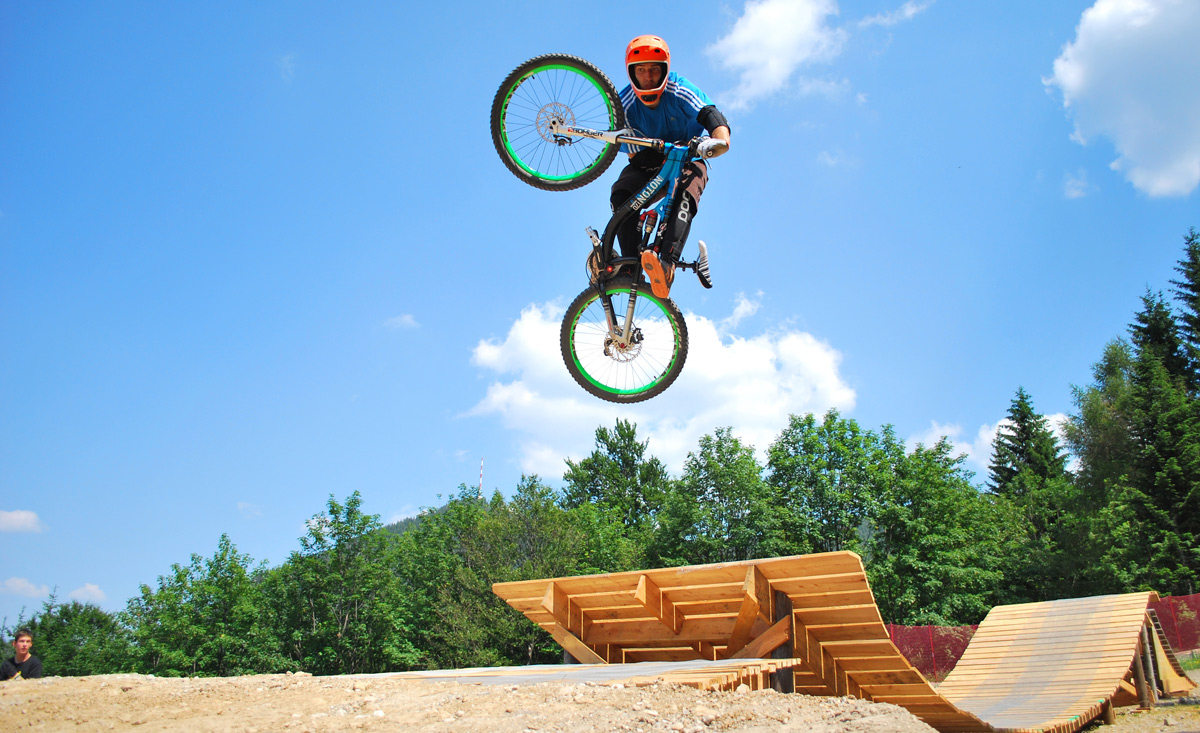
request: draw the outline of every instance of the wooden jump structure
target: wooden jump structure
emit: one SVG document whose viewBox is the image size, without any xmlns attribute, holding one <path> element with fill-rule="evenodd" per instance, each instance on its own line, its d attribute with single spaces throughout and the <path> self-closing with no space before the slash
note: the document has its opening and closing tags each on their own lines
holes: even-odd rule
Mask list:
<svg viewBox="0 0 1200 733">
<path fill-rule="evenodd" d="M 982 731 L 1036 731 L 1072 733 L 1099 717 L 1110 718 L 1113 706 L 1154 703 L 1155 695 L 1183 694 L 1193 688 L 1147 606 L 1158 597 L 1152 592 L 999 607 L 987 615 L 952 674 L 936 689 L 893 646 L 869 587 L 861 558 L 850 551 L 746 561 L 494 584 L 494 592 L 550 634 L 573 657 L 584 664 L 607 665 L 647 662 L 711 663 L 655 678 L 719 690 L 748 681 L 759 687 L 769 679 L 778 690 L 816 695 L 850 696 L 900 705 L 943 733 Z M 629 678 L 645 677 L 630 667 Z"/>
</svg>

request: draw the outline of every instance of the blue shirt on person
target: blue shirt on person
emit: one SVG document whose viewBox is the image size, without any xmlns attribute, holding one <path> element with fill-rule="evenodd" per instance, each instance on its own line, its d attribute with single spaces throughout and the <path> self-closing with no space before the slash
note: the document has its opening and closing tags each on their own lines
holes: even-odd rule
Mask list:
<svg viewBox="0 0 1200 733">
<path fill-rule="evenodd" d="M 673 71 L 668 74 L 666 85 L 659 104 L 654 108 L 648 107 L 639 100 L 630 84 L 619 93 L 625 110 L 627 127 L 633 128 L 646 137 L 660 139 L 670 142 L 681 142 L 708 133 L 697 119 L 700 110 L 714 103 L 707 95 L 684 77 Z M 622 145 L 622 151 L 631 152 L 630 146 Z"/>
</svg>

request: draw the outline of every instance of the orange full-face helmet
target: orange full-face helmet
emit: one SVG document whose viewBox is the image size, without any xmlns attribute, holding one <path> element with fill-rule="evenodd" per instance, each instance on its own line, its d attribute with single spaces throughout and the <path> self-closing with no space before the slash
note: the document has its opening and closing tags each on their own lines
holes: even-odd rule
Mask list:
<svg viewBox="0 0 1200 733">
<path fill-rule="evenodd" d="M 670 62 L 670 53 L 668 45 L 662 38 L 652 35 L 642 35 L 635 38 L 628 44 L 625 55 L 627 71 L 635 93 L 645 104 L 652 105 L 657 103 L 666 85 Z M 636 65 L 645 63 L 661 63 L 662 73 L 659 84 L 653 88 L 643 88 L 639 86 L 634 70 Z"/>
</svg>

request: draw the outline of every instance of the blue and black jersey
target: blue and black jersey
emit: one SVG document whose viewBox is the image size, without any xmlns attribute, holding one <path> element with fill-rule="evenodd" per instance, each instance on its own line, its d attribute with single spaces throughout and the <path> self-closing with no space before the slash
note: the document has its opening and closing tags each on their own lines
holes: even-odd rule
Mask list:
<svg viewBox="0 0 1200 733">
<path fill-rule="evenodd" d="M 684 77 L 672 71 L 668 73 L 667 82 L 659 104 L 652 109 L 643 104 L 634 92 L 632 85 L 627 85 L 619 94 L 625 110 L 627 126 L 635 129 L 644 136 L 672 142 L 686 141 L 706 133 L 706 128 L 697 120 L 700 111 L 713 103 L 707 95 Z M 622 145 L 623 152 L 631 152 L 629 146 Z"/>
</svg>

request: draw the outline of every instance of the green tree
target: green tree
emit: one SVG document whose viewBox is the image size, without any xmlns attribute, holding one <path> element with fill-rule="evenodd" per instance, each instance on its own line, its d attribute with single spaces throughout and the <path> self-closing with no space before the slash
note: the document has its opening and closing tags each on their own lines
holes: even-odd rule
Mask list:
<svg viewBox="0 0 1200 733">
<path fill-rule="evenodd" d="M 612 511 L 628 529 L 647 526 L 652 522 L 670 488 L 670 478 L 664 464 L 658 458 L 646 456 L 648 441 L 637 441 L 636 423 L 618 419 L 613 431 L 600 426 L 596 431 L 596 447 L 592 454 L 578 462 L 568 460 L 564 480 L 563 505 L 568 509 L 591 503 Z"/>
<path fill-rule="evenodd" d="M 558 662 L 562 652 L 547 634 L 492 593 L 492 583 L 624 569 L 608 565 L 622 555 L 624 525 L 590 502 L 569 510 L 562 508 L 562 497 L 535 477 L 523 477 L 512 499 L 506 501 L 498 491 L 486 503 L 465 487 L 439 511 L 425 513 L 420 523 L 401 537 L 400 574 L 421 601 L 418 620 L 426 665 L 440 667 Z M 598 529 L 616 545 L 604 546 L 603 538 L 589 534 Z"/>
<path fill-rule="evenodd" d="M 18 628 L 28 628 L 34 636 L 34 652 L 43 663 L 44 673 L 48 676 L 77 676 L 129 672 L 134 670 L 130 636 L 115 614 L 110 614 L 94 604 L 73 600 L 65 604 L 58 604 L 54 594 L 44 603 L 40 613 L 28 620 L 20 619 L 12 628 L 0 628 L 0 637 L 11 640 Z M 6 647 L 4 658 L 12 656 L 12 647 Z"/>
<path fill-rule="evenodd" d="M 1178 317 L 1180 334 L 1184 341 L 1190 372 L 1189 387 L 1191 396 L 1195 397 L 1200 385 L 1200 234 L 1193 226 L 1184 238 L 1184 255 L 1178 262 L 1175 269 L 1180 275 L 1182 279 L 1169 281 L 1174 287 L 1172 291 L 1181 307 L 1181 312 Z"/>
<path fill-rule="evenodd" d="M 1012 521 L 1004 505 L 977 491 L 972 482 L 972 474 L 961 466 L 965 457 L 952 455 L 952 445 L 944 438 L 930 448 L 919 445 L 899 463 L 896 482 L 888 501 L 878 509 L 866 547 L 867 567 L 874 595 L 883 617 L 892 623 L 952 625 L 978 623 L 996 601 L 1004 578 L 1002 568 L 1005 558 L 1017 552 L 1022 544 L 1021 536 L 1011 531 Z"/>
<path fill-rule="evenodd" d="M 762 478 L 762 468 L 751 446 L 745 445 L 726 427 L 701 438 L 698 451 L 689 453 L 682 477 L 674 491 L 669 494 L 649 551 L 653 563 L 660 565 L 681 565 L 742 560 L 775 555 L 780 547 L 778 519 L 769 488 Z"/>
<path fill-rule="evenodd" d="M 1023 388 L 1018 388 L 1007 415 L 1007 423 L 1002 423 L 993 442 L 993 456 L 990 468 L 989 488 L 994 493 L 1019 499 L 1026 497 L 1047 481 L 1066 478 L 1066 457 L 1046 418 L 1034 410 L 1031 398 Z"/>
<path fill-rule="evenodd" d="M 1108 504 L 1113 486 L 1126 482 L 1136 451 L 1132 428 L 1133 375 L 1135 358 L 1131 345 L 1122 338 L 1106 344 L 1102 358 L 1093 366 L 1093 383 L 1087 387 L 1073 387 L 1073 398 L 1077 412 L 1069 416 L 1064 428 L 1066 444 L 1079 461 L 1074 483 L 1084 504 L 1082 511 L 1091 506 L 1095 510 Z"/>
<path fill-rule="evenodd" d="M 814 551 L 860 550 L 864 532 L 878 507 L 887 500 L 896 479 L 896 469 L 905 454 L 903 444 L 897 440 L 891 427 L 886 425 L 880 433 L 862 429 L 855 420 L 842 418 L 837 410 L 829 410 L 820 425 L 812 415 L 790 417 L 789 424 L 770 448 L 768 455 L 768 483 L 775 489 L 777 500 L 784 506 L 780 526 L 786 545 L 797 552 Z"/>
<path fill-rule="evenodd" d="M 1020 387 L 993 443 L 989 488 L 998 502 L 1012 504 L 1014 524 L 1008 532 L 1025 540 L 1007 559 L 1002 600 L 1007 603 L 1049 600 L 1073 589 L 1079 581 L 1080 543 L 1086 540 L 1071 513 L 1080 506 L 1066 468 L 1066 457 L 1046 418 L 1035 410 L 1030 395 Z"/>
<path fill-rule="evenodd" d="M 265 608 L 265 599 L 259 579 L 265 570 L 251 571 L 251 557 L 240 553 L 226 535 L 221 535 L 215 555 L 206 559 L 194 554 L 188 566 L 173 564 L 169 575 L 159 577 L 157 590 L 142 584 L 139 597 L 130 600 L 125 614 L 134 642 L 134 653 L 137 671 L 165 676 L 221 676 L 280 671 L 289 667 L 279 650 L 279 641 L 273 632 Z"/>
<path fill-rule="evenodd" d="M 378 515 L 365 514 L 361 509 L 362 499 L 356 490 L 343 504 L 329 496 L 326 512 L 308 520 L 308 533 L 300 539 L 301 548 L 270 576 L 267 584 L 274 610 L 276 627 L 290 631 L 284 647 L 288 657 L 313 674 L 375 673 L 412 668 L 420 657 L 412 641 L 413 632 L 407 608 L 405 589 L 394 570 L 399 538 L 383 530 Z"/>
</svg>

